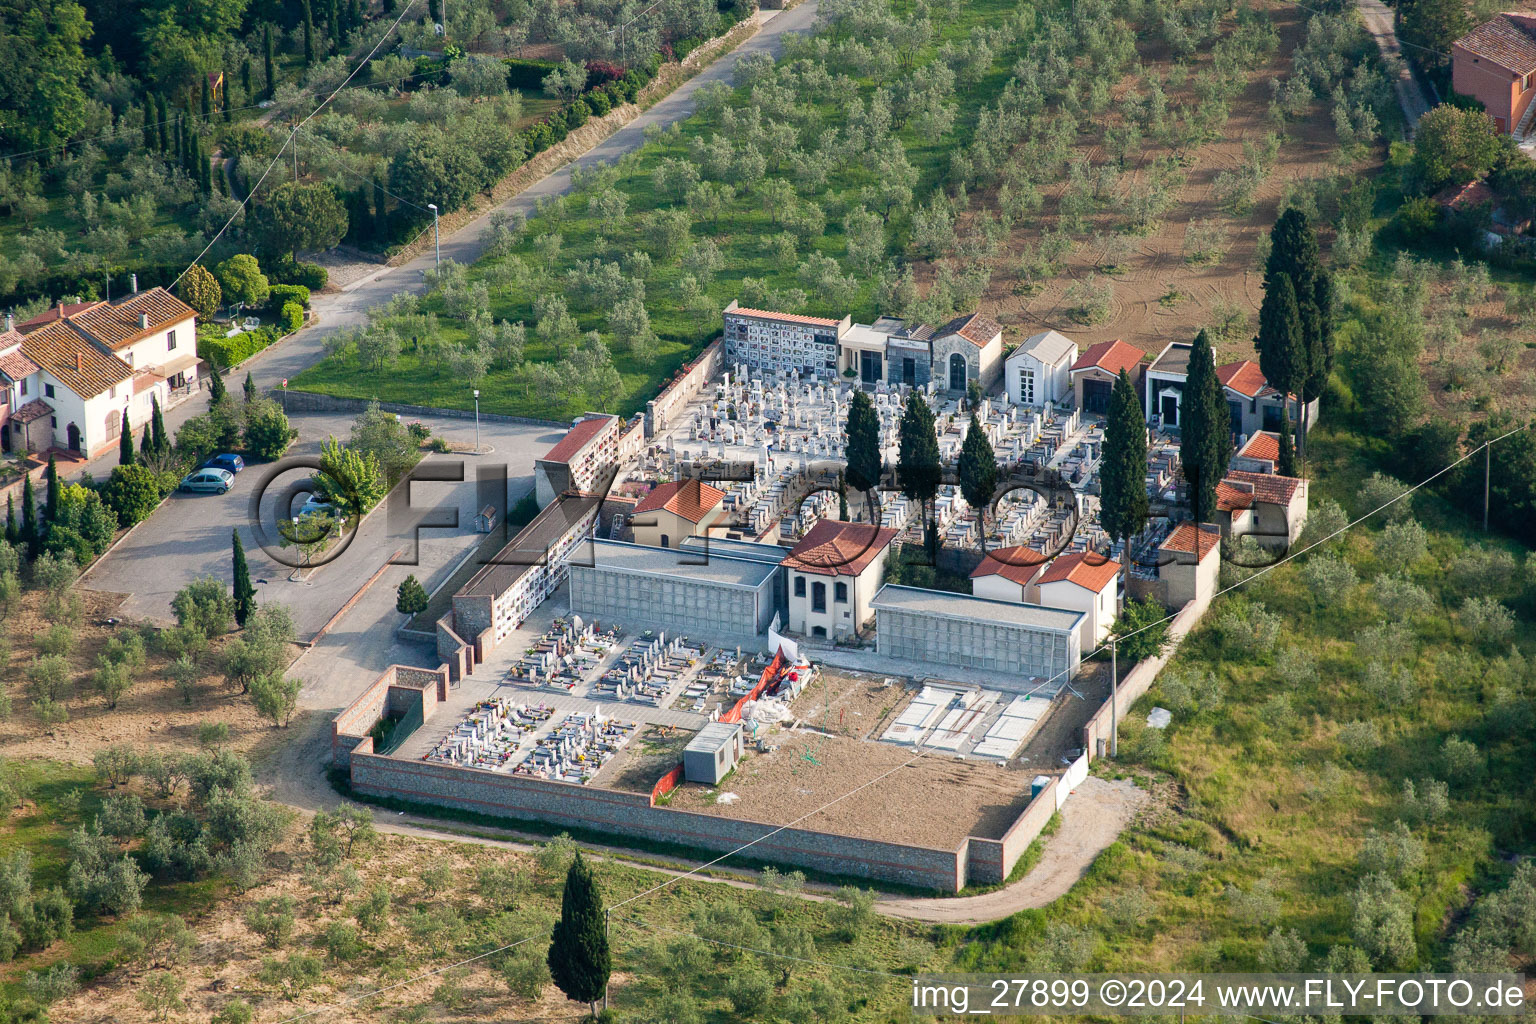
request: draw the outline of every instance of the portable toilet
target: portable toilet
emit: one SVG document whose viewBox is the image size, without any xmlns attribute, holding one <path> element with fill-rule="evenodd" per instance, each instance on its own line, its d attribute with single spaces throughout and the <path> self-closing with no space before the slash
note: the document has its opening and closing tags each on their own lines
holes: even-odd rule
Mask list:
<svg viewBox="0 0 1536 1024">
<path fill-rule="evenodd" d="M 1038 775 L 1031 781 L 1031 798 L 1032 800 L 1040 794 L 1051 782 L 1051 777 L 1046 775 Z"/>
</svg>

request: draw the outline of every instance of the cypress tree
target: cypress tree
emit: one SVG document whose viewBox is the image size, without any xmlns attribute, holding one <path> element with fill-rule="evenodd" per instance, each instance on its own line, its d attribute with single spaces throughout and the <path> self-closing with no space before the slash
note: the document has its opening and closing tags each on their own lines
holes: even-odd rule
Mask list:
<svg viewBox="0 0 1536 1024">
<path fill-rule="evenodd" d="M 931 504 L 942 481 L 942 468 L 937 441 L 934 416 L 925 399 L 916 388 L 908 392 L 899 432 L 898 465 L 899 486 L 908 499 L 923 503 L 925 518 L 925 545 L 932 556 L 936 546 L 936 532 L 932 521 Z"/>
<path fill-rule="evenodd" d="M 16 519 L 14 500 L 14 495 L 7 494 L 7 511 L 5 527 L 5 540 L 14 546 L 20 542 L 20 531 Z"/>
<path fill-rule="evenodd" d="M 1300 356 L 1295 360 L 1297 376 L 1285 393 L 1297 395 L 1299 401 L 1307 401 L 1320 395 L 1332 366 L 1333 354 L 1332 327 L 1332 281 L 1322 265 L 1316 235 L 1307 215 L 1292 207 L 1281 215 L 1271 232 L 1271 250 L 1266 263 L 1264 282 L 1266 297 L 1282 275 L 1290 278 L 1298 311 Z M 1301 422 L 1303 447 L 1306 424 Z M 1271 377 L 1270 384 L 1279 386 Z"/>
<path fill-rule="evenodd" d="M 45 507 L 44 518 L 45 522 L 51 525 L 55 522 L 59 511 L 60 493 L 60 485 L 55 456 L 50 452 L 49 460 L 45 473 Z"/>
<path fill-rule="evenodd" d="M 1277 474 L 1284 476 L 1294 477 L 1298 475 L 1298 470 L 1291 425 L 1289 410 L 1283 408 L 1279 436 L 1279 455 L 1277 463 Z"/>
<path fill-rule="evenodd" d="M 1299 391 L 1306 374 L 1305 354 L 1300 313 L 1293 281 L 1288 274 L 1278 273 L 1266 289 L 1260 312 L 1259 331 L 1255 341 L 1261 369 L 1268 383 L 1283 395 L 1290 395 Z"/>
<path fill-rule="evenodd" d="M 339 51 L 340 23 L 339 9 L 336 0 L 326 0 L 325 9 L 325 21 L 328 38 L 329 52 L 333 56 Z"/>
<path fill-rule="evenodd" d="M 142 433 L 139 442 L 139 458 L 142 464 L 147 464 L 150 457 L 153 453 L 153 440 L 151 431 L 147 430 Z"/>
<path fill-rule="evenodd" d="M 202 118 L 205 123 L 211 119 L 212 113 L 212 101 L 211 90 L 207 76 L 205 73 L 202 78 L 201 101 L 201 112 Z"/>
<path fill-rule="evenodd" d="M 241 98 L 243 103 L 251 103 L 253 98 L 252 85 L 252 60 L 248 57 L 242 60 L 241 71 Z M 232 106 L 228 101 L 227 92 L 226 93 L 225 111 L 227 120 Z"/>
<path fill-rule="evenodd" d="M 36 554 L 39 536 L 35 496 L 31 474 L 25 473 L 22 500 L 22 521 L 20 539 L 30 554 Z"/>
<path fill-rule="evenodd" d="M 880 423 L 875 407 L 868 395 L 861 390 L 854 390 L 847 413 L 846 444 L 847 481 L 857 490 L 867 492 L 877 485 L 881 474 L 882 462 L 879 441 Z"/>
<path fill-rule="evenodd" d="M 962 495 L 977 513 L 978 533 L 983 549 L 985 549 L 984 515 L 996 486 L 998 474 L 995 452 L 973 407 L 966 436 L 958 458 L 957 471 Z"/>
<path fill-rule="evenodd" d="M 578 851 L 569 869 L 563 893 L 561 918 L 554 929 L 546 961 L 553 981 L 573 1001 L 588 1003 L 592 1015 L 596 1017 L 596 1001 L 604 995 L 611 970 L 611 961 L 606 932 L 603 905 L 591 869 Z"/>
<path fill-rule="evenodd" d="M 243 386 L 244 401 L 248 403 L 254 401 L 257 396 L 257 392 L 251 372 L 248 371 Z"/>
<path fill-rule="evenodd" d="M 308 69 L 314 61 L 313 33 L 314 29 L 312 6 L 310 0 L 304 0 L 303 7 L 303 50 L 304 66 Z"/>
<path fill-rule="evenodd" d="M 170 134 L 170 120 L 168 103 L 163 95 L 158 95 L 156 99 L 157 109 L 157 123 L 158 151 L 163 156 L 169 155 L 171 149 Z"/>
<path fill-rule="evenodd" d="M 264 51 L 264 91 L 266 99 L 270 99 L 275 91 L 274 55 L 272 37 L 272 27 L 270 21 L 264 25 L 263 47 Z"/>
<path fill-rule="evenodd" d="M 121 417 L 120 449 L 119 456 L 120 465 L 127 466 L 135 464 L 135 456 L 128 412 L 125 408 Z"/>
<path fill-rule="evenodd" d="M 374 214 L 373 237 L 380 245 L 388 239 L 388 222 L 387 197 L 385 186 L 384 172 L 380 170 L 375 179 L 373 199 Z"/>
<path fill-rule="evenodd" d="M 1122 370 L 1114 385 L 1105 432 L 1103 457 L 1101 464 L 1101 525 L 1112 538 L 1126 542 L 1144 529 L 1149 513 L 1149 501 L 1145 485 L 1147 466 L 1146 426 L 1141 405 L 1127 372 Z M 1128 566 L 1130 560 L 1128 551 L 1123 563 Z"/>
<path fill-rule="evenodd" d="M 1229 409 L 1216 370 L 1213 352 L 1206 332 L 1202 330 L 1196 337 L 1189 361 L 1182 401 L 1181 448 L 1180 453 L 1182 472 L 1190 487 L 1191 511 L 1197 523 L 1213 521 L 1216 515 L 1216 486 L 1225 475 L 1233 452 Z"/>
<path fill-rule="evenodd" d="M 213 369 L 210 374 L 210 408 L 216 405 L 223 399 L 227 392 L 223 379 L 217 369 Z"/>
<path fill-rule="evenodd" d="M 159 455 L 169 454 L 170 442 L 166 429 L 161 408 L 158 404 L 158 395 L 152 395 L 152 409 L 151 428 L 146 436 L 152 437 L 152 448 Z"/>
<path fill-rule="evenodd" d="M 149 151 L 157 149 L 157 135 L 154 112 L 154 103 L 152 97 L 146 97 L 143 112 L 143 130 L 142 135 L 144 150 Z"/>
<path fill-rule="evenodd" d="M 255 609 L 255 593 L 241 539 L 237 530 L 232 530 L 232 558 L 234 615 L 239 626 L 244 627 L 249 616 Z"/>
</svg>

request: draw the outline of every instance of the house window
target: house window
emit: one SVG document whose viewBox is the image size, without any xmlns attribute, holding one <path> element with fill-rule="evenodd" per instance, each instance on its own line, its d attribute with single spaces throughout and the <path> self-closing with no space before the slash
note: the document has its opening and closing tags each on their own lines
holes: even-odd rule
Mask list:
<svg viewBox="0 0 1536 1024">
<path fill-rule="evenodd" d="M 55 429 L 57 429 L 57 416 L 50 416 L 51 426 Z"/>
<path fill-rule="evenodd" d="M 55 389 L 53 384 L 44 384 L 44 393 L 46 398 L 55 398 Z"/>
<path fill-rule="evenodd" d="M 167 332 L 167 351 L 176 349 L 176 335 L 174 329 Z"/>
<path fill-rule="evenodd" d="M 815 582 L 812 587 L 812 612 L 826 612 L 826 585 L 822 582 Z"/>
<path fill-rule="evenodd" d="M 116 399 L 116 386 L 112 386 L 109 390 L 109 399 Z"/>
<path fill-rule="evenodd" d="M 806 581 L 804 577 L 796 575 L 794 579 L 794 596 L 799 597 L 806 597 Z"/>
<path fill-rule="evenodd" d="M 844 582 L 837 582 L 834 586 L 834 598 L 837 603 L 847 603 L 848 599 L 848 585 Z"/>
<path fill-rule="evenodd" d="M 20 381 L 20 390 L 19 392 L 21 396 L 26 396 L 28 393 L 28 382 L 25 378 Z"/>
<path fill-rule="evenodd" d="M 1035 374 L 1033 368 L 1027 367 L 1019 367 L 1019 388 L 1022 404 L 1031 405 L 1035 404 Z"/>
</svg>

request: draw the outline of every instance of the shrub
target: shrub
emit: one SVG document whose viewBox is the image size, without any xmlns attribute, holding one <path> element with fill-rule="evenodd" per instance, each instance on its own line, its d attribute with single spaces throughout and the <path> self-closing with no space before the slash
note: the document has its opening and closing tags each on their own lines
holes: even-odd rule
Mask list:
<svg viewBox="0 0 1536 1024">
<path fill-rule="evenodd" d="M 1319 554 L 1311 557 L 1303 568 L 1302 577 L 1320 603 L 1331 604 L 1345 597 L 1359 580 L 1352 566 L 1341 558 L 1325 554 Z"/>
<path fill-rule="evenodd" d="M 328 281 L 328 271 L 322 266 L 310 262 L 283 260 L 275 270 L 275 274 L 284 285 L 302 287 L 310 292 L 324 288 Z"/>
<path fill-rule="evenodd" d="M 1380 662 L 1371 662 L 1365 667 L 1362 684 L 1366 692 L 1385 707 L 1395 709 L 1406 705 L 1416 697 L 1418 686 L 1408 666 L 1391 667 Z"/>
<path fill-rule="evenodd" d="M 1384 743 L 1379 727 L 1372 721 L 1358 720 L 1349 723 L 1342 727 L 1338 735 L 1339 743 L 1350 752 L 1368 752 L 1379 748 Z"/>
<path fill-rule="evenodd" d="M 234 602 L 223 583 L 213 576 L 198 579 L 184 587 L 173 597 L 171 604 L 180 626 L 195 631 L 203 637 L 217 637 L 228 631 L 234 619 Z"/>
<path fill-rule="evenodd" d="M 259 399 L 247 408 L 244 435 L 246 449 L 255 457 L 268 460 L 276 460 L 285 453 L 295 435 L 288 419 L 279 404 L 269 399 Z"/>
<path fill-rule="evenodd" d="M 1480 775 L 1483 767 L 1483 756 L 1475 744 L 1453 735 L 1447 738 L 1442 744 L 1441 755 L 1443 769 L 1450 782 L 1460 785 L 1472 782 Z"/>
<path fill-rule="evenodd" d="M 311 296 L 309 288 L 299 284 L 271 285 L 267 308 L 270 315 L 277 315 L 286 304 L 296 302 L 306 309 L 310 308 Z"/>
<path fill-rule="evenodd" d="M 295 332 L 303 326 L 303 309 L 297 302 L 290 302 L 283 305 L 278 317 L 278 325 L 283 334 L 290 334 Z"/>
<path fill-rule="evenodd" d="M 1460 614 L 1462 623 L 1471 638 L 1477 642 L 1491 645 L 1505 642 L 1514 629 L 1515 619 L 1512 611 L 1494 598 L 1470 597 L 1463 603 Z"/>
<path fill-rule="evenodd" d="M 557 62 L 514 58 L 503 58 L 507 68 L 507 79 L 509 88 L 514 89 L 541 90 L 544 79 L 559 66 Z"/>
<path fill-rule="evenodd" d="M 162 496 L 158 474 L 144 466 L 133 464 L 115 466 L 101 490 L 101 496 L 106 507 L 114 513 L 121 527 L 130 527 L 148 517 L 158 505 Z"/>
<path fill-rule="evenodd" d="M 1376 557 L 1388 572 L 1399 572 L 1409 570 L 1426 555 L 1428 550 L 1428 534 L 1418 522 L 1410 518 L 1404 518 L 1399 521 L 1390 523 L 1376 540 Z"/>
<path fill-rule="evenodd" d="M 1412 515 L 1412 498 L 1408 493 L 1409 487 L 1397 479 L 1377 471 L 1365 480 L 1359 490 L 1360 514 L 1369 513 L 1385 505 L 1379 515 L 1389 522 L 1402 522 Z"/>
<path fill-rule="evenodd" d="M 1278 616 L 1266 610 L 1262 604 L 1255 602 L 1250 604 L 1234 602 L 1216 619 L 1216 628 L 1224 643 L 1238 651 L 1251 655 L 1263 655 L 1270 652 L 1279 638 L 1281 623 Z"/>
<path fill-rule="evenodd" d="M 265 327 L 249 331 L 244 331 L 231 337 L 200 335 L 197 340 L 197 354 L 216 369 L 229 369 L 270 345 L 275 337 L 270 329 Z"/>
</svg>

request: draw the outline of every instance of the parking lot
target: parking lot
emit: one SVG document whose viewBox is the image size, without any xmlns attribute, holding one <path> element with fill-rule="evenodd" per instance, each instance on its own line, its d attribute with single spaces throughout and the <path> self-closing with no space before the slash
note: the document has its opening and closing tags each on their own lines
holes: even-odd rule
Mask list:
<svg viewBox="0 0 1536 1024">
<path fill-rule="evenodd" d="M 229 582 L 232 531 L 240 531 L 260 603 L 277 602 L 290 608 L 300 640 L 310 638 L 398 550 L 410 544 L 410 530 L 391 532 L 383 506 L 365 518 L 345 552 L 319 569 L 298 573 L 263 550 L 250 518 L 250 500 L 271 468 L 257 463 L 240 472 L 226 495 L 176 492 L 84 576 L 83 585 L 93 590 L 125 594 L 122 616 L 164 623 L 174 621 L 169 601 L 177 591 L 196 578 L 210 575 Z M 472 522 L 479 506 L 475 476 L 477 465 L 506 465 L 509 503 L 531 489 L 533 461 L 562 435 L 561 429 L 482 421 L 480 439 L 495 450 L 483 456 L 427 455 L 422 464 L 465 459 L 465 482 L 411 484 L 411 509 L 458 508 L 460 528 L 421 530 L 418 566 L 397 568 L 401 576 L 412 571 L 429 590 L 478 539 Z M 321 441 L 330 436 L 347 437 L 352 420 L 350 415 L 297 413 L 290 419 L 301 436 L 288 454 L 318 456 Z M 472 420 L 423 417 L 435 436 L 472 446 L 476 430 Z M 262 520 L 269 543 L 276 542 L 269 490 Z M 301 470 L 284 475 L 281 484 L 303 477 Z M 298 554 L 291 549 L 279 555 L 293 561 Z"/>
</svg>

